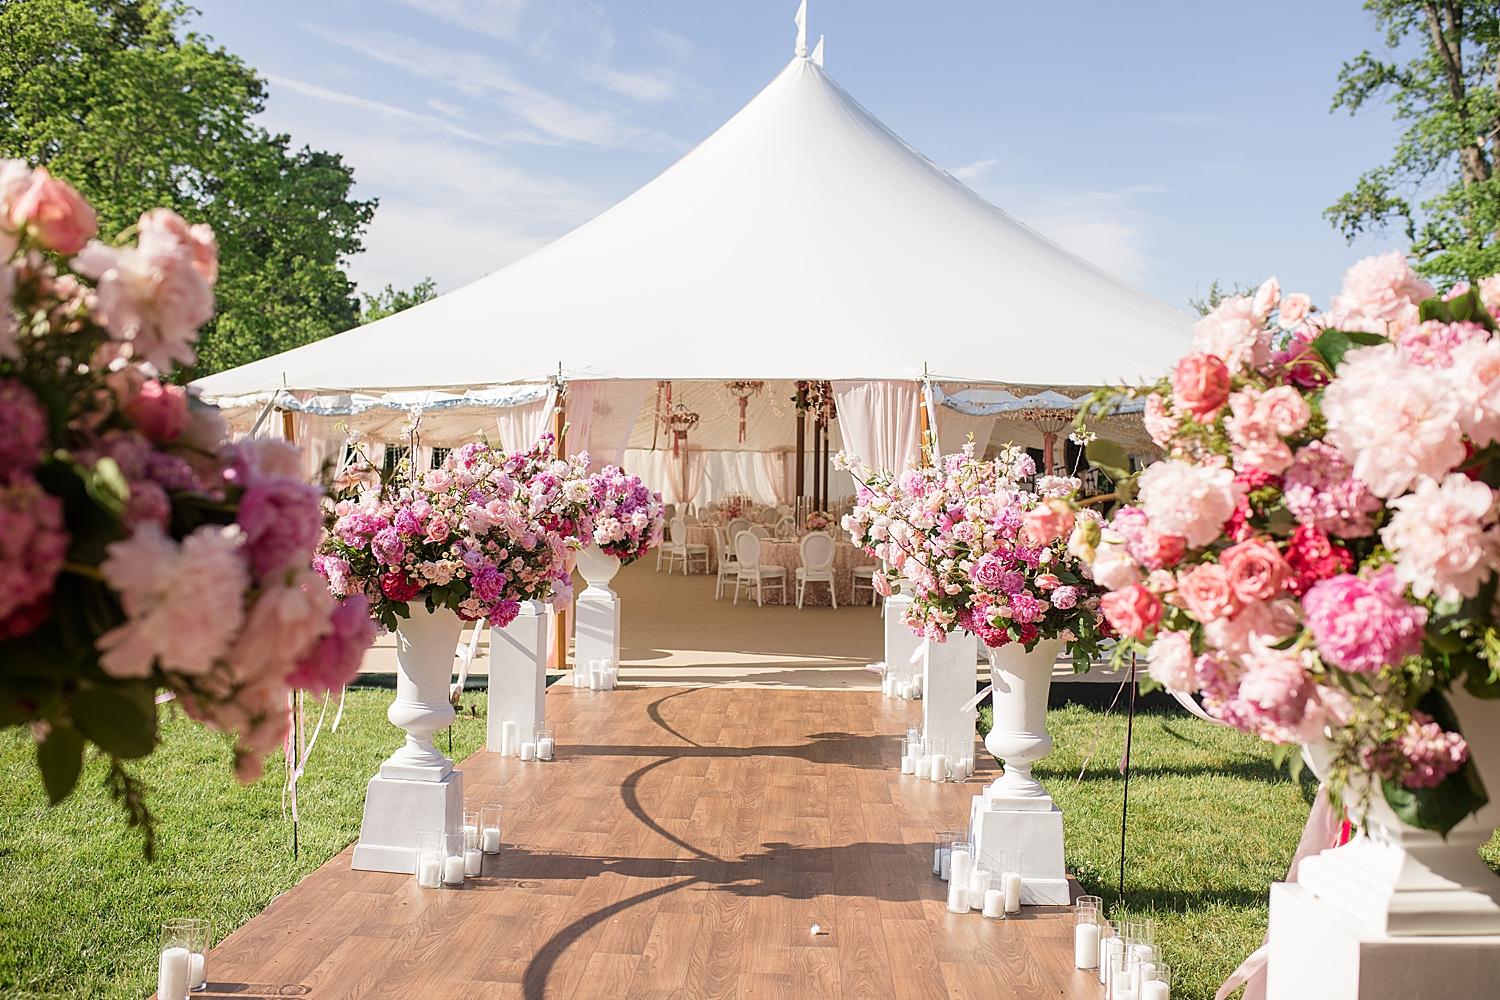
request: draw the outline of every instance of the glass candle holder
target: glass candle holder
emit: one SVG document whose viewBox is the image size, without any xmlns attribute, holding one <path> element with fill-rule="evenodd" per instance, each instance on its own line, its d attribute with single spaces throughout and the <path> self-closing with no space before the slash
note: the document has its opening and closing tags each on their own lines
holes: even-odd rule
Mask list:
<svg viewBox="0 0 1500 1000">
<path fill-rule="evenodd" d="M 600 661 L 601 673 L 601 690 L 610 691 L 616 689 L 618 684 L 618 666 L 614 660 L 609 657 Z"/>
<path fill-rule="evenodd" d="M 479 834 L 480 816 L 479 812 L 469 810 L 466 802 L 463 814 L 463 833 L 465 849 L 479 847 Z"/>
<path fill-rule="evenodd" d="M 521 761 L 534 761 L 537 756 L 536 739 L 534 733 L 534 727 L 530 725 L 520 725 L 519 730 L 519 741 L 518 756 Z"/>
<path fill-rule="evenodd" d="M 920 776 L 931 780 L 942 781 L 946 780 L 948 767 L 947 746 L 947 741 L 939 738 L 928 738 L 927 743 L 926 766 L 924 771 L 919 772 Z"/>
<path fill-rule="evenodd" d="M 442 885 L 446 888 L 462 887 L 465 879 L 464 862 L 464 837 L 462 832 L 444 834 L 444 857 L 442 865 Z"/>
<path fill-rule="evenodd" d="M 520 738 L 519 723 L 515 717 L 502 717 L 501 728 L 501 744 L 499 751 L 503 757 L 515 757 L 519 754 Z"/>
<path fill-rule="evenodd" d="M 1170 967 L 1164 964 L 1156 963 L 1152 969 L 1148 970 L 1143 967 L 1141 972 L 1142 980 L 1139 1000 L 1170 1000 L 1171 972 Z"/>
<path fill-rule="evenodd" d="M 1138 971 L 1135 957 L 1125 952 L 1110 955 L 1110 969 L 1108 994 L 1109 1000 L 1138 1000 L 1139 992 L 1133 985 L 1133 981 L 1138 981 Z"/>
<path fill-rule="evenodd" d="M 443 864 L 446 855 L 444 834 L 440 831 L 431 830 L 419 832 L 417 846 L 417 882 L 420 887 L 435 889 L 441 885 Z"/>
<path fill-rule="evenodd" d="M 1000 873 L 1000 886 L 1004 893 L 1005 909 L 1007 913 L 1016 913 L 1020 911 L 1023 882 L 1022 875 L 1023 853 L 1018 850 L 1004 850 L 996 853 L 994 860 L 994 870 Z"/>
<path fill-rule="evenodd" d="M 598 660 L 592 660 L 585 663 L 575 663 L 573 674 L 573 686 L 576 689 L 589 687 L 589 678 L 591 671 L 597 667 Z"/>
<path fill-rule="evenodd" d="M 968 839 L 956 839 L 949 844 L 949 891 L 947 907 L 952 912 L 964 913 L 969 910 L 969 896 L 970 881 L 974 867 L 974 858 Z"/>
<path fill-rule="evenodd" d="M 1006 914 L 1004 906 L 1004 893 L 1001 881 L 1000 874 L 991 869 L 986 873 L 983 894 L 980 904 L 981 912 L 984 917 L 991 919 L 1006 919 Z"/>
<path fill-rule="evenodd" d="M 1100 897 L 1081 897 L 1074 907 L 1075 947 L 1075 968 L 1086 970 L 1097 969 L 1099 965 L 1101 940 L 1100 911 L 1093 903 L 1085 903 L 1084 899 L 1094 900 Z"/>
<path fill-rule="evenodd" d="M 485 854 L 498 854 L 501 849 L 501 828 L 502 808 L 501 804 L 485 804 L 480 811 L 480 834 L 479 847 Z"/>
<path fill-rule="evenodd" d="M 555 729 L 540 729 L 537 731 L 536 750 L 537 760 L 550 761 L 554 759 L 556 743 L 555 738 Z"/>
<path fill-rule="evenodd" d="M 1101 947 L 1098 977 L 1098 982 L 1104 985 L 1106 997 L 1109 996 L 1110 971 L 1113 957 L 1122 953 L 1124 945 L 1122 934 L 1124 922 L 1116 920 L 1101 923 Z"/>
<path fill-rule="evenodd" d="M 158 996 L 166 1000 L 184 1000 L 190 991 L 206 988 L 206 954 L 209 942 L 209 920 L 197 918 L 177 918 L 161 924 L 158 975 Z"/>
<path fill-rule="evenodd" d="M 990 890 L 992 882 L 992 872 L 986 865 L 983 856 L 977 859 L 971 872 L 969 884 L 969 909 L 974 910 L 982 910 L 985 904 L 986 894 Z"/>
</svg>

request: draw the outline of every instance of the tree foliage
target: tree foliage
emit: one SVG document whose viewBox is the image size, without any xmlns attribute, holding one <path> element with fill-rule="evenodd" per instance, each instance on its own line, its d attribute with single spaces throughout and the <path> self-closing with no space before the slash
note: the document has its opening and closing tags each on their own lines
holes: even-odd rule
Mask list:
<svg viewBox="0 0 1500 1000">
<path fill-rule="evenodd" d="M 1346 109 L 1352 114 L 1383 97 L 1397 121 L 1407 124 L 1390 161 L 1369 171 L 1323 215 L 1351 241 L 1367 231 L 1379 231 L 1394 223 L 1402 224 L 1421 272 L 1436 277 L 1477 277 L 1500 271 L 1500 179 L 1496 175 L 1500 148 L 1500 3 L 1446 0 L 1367 0 L 1363 8 L 1373 14 L 1389 50 L 1414 42 L 1419 54 L 1404 63 L 1387 62 L 1367 51 L 1343 65 L 1331 111 Z"/>
<path fill-rule="evenodd" d="M 391 284 L 387 284 L 382 292 L 364 298 L 361 324 L 367 324 L 436 298 L 436 285 L 434 280 L 429 276 L 416 283 L 410 290 L 396 290 Z"/>
<path fill-rule="evenodd" d="M 360 302 L 342 265 L 358 251 L 377 202 L 351 199 L 353 172 L 336 153 L 292 149 L 289 136 L 269 134 L 252 120 L 267 99 L 264 83 L 240 59 L 185 28 L 190 9 L 172 0 L 0 0 L 0 156 L 22 157 L 75 184 L 99 211 L 102 238 L 111 239 L 151 206 L 168 205 L 192 222 L 209 222 L 220 243 L 221 272 L 216 291 L 219 312 L 199 342 L 200 365 L 189 377 L 244 363 L 354 327 L 360 321 Z"/>
</svg>

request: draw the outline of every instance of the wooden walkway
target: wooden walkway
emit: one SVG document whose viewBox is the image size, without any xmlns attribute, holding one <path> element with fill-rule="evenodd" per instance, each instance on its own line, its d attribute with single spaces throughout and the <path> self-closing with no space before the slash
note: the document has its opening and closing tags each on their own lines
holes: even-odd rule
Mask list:
<svg viewBox="0 0 1500 1000">
<path fill-rule="evenodd" d="M 350 871 L 350 849 L 336 856 L 213 950 L 207 996 L 343 998 L 674 998 L 1088 998 L 1101 996 L 1092 974 L 1073 971 L 1071 918 L 1065 908 L 1031 908 L 1004 922 L 946 912 L 945 885 L 930 874 L 933 829 L 963 822 L 983 771 L 967 784 L 935 785 L 898 774 L 898 738 L 921 705 L 882 700 L 878 692 L 655 688 L 598 693 L 556 687 L 548 691 L 548 714 L 559 733 L 559 761 L 529 764 L 480 752 L 462 764 L 471 809 L 489 800 L 505 803 L 504 853 L 486 859 L 484 873 L 461 890 L 419 890 L 413 877 Z"/>
</svg>

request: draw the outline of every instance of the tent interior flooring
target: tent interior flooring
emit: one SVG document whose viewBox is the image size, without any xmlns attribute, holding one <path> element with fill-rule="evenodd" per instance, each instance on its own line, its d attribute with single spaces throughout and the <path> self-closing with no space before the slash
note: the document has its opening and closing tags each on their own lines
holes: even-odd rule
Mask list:
<svg viewBox="0 0 1500 1000">
<path fill-rule="evenodd" d="M 969 782 L 938 785 L 901 778 L 896 767 L 900 734 L 921 710 L 867 691 L 637 688 L 606 693 L 553 686 L 546 698 L 560 735 L 559 760 L 541 765 L 479 752 L 461 764 L 470 803 L 503 802 L 503 849 L 462 889 L 420 890 L 411 876 L 350 871 L 350 849 L 336 856 L 215 948 L 208 961 L 212 980 L 205 995 L 303 995 L 323 1000 L 359 996 L 438 996 L 450 998 L 583 998 L 791 997 L 944 998 L 952 996 L 1098 997 L 1094 974 L 1072 969 L 1072 917 L 1064 907 L 1032 907 L 1002 922 L 946 912 L 946 886 L 930 874 L 933 825 L 961 821 L 980 782 L 995 778 L 983 768 Z"/>
</svg>

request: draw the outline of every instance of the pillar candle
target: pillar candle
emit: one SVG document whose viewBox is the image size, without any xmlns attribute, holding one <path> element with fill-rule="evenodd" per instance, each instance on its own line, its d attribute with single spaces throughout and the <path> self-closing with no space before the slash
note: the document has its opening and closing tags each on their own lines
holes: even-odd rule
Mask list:
<svg viewBox="0 0 1500 1000">
<path fill-rule="evenodd" d="M 962 912 L 968 910 L 968 887 L 965 879 L 954 878 L 950 880 L 947 907 L 951 912 Z"/>
<path fill-rule="evenodd" d="M 1009 871 L 1002 876 L 1002 886 L 1005 896 L 1005 908 L 1007 913 L 1020 912 L 1020 892 L 1023 880 L 1019 874 Z"/>
<path fill-rule="evenodd" d="M 203 953 L 190 953 L 190 963 L 189 986 L 193 991 L 206 987 L 206 957 Z"/>
<path fill-rule="evenodd" d="M 482 868 L 482 852 L 477 848 L 466 848 L 464 855 L 464 874 L 467 876 L 476 876 L 481 874 Z"/>
<path fill-rule="evenodd" d="M 545 738 L 538 741 L 537 746 L 537 756 L 539 760 L 552 760 L 555 752 L 555 741 L 551 738 Z"/>
<path fill-rule="evenodd" d="M 1075 967 L 1079 969 L 1094 969 L 1099 965 L 1100 954 L 1099 924 L 1082 923 L 1075 926 Z"/>
<path fill-rule="evenodd" d="M 1170 1000 L 1170 990 L 1168 984 L 1159 980 L 1151 980 L 1143 982 L 1139 1000 Z"/>
<path fill-rule="evenodd" d="M 589 685 L 590 690 L 597 691 L 601 689 L 602 679 L 602 669 L 598 667 L 596 663 L 591 663 L 589 674 Z"/>
<path fill-rule="evenodd" d="M 1153 962 L 1142 961 L 1137 963 L 1135 967 L 1134 982 L 1138 991 L 1143 991 L 1145 983 L 1153 980 L 1156 966 Z"/>
<path fill-rule="evenodd" d="M 901 699 L 906 700 L 911 700 L 911 684 L 908 682 L 901 682 L 898 687 L 898 694 Z"/>
<path fill-rule="evenodd" d="M 956 849 L 951 852 L 950 865 L 950 881 L 966 884 L 972 872 L 972 856 L 968 850 Z"/>
<path fill-rule="evenodd" d="M 948 760 L 945 754 L 936 753 L 930 756 L 930 778 L 934 781 L 942 781 L 946 780 L 948 769 Z"/>
<path fill-rule="evenodd" d="M 162 1000 L 185 1000 L 188 992 L 190 965 L 190 954 L 188 949 L 180 947 L 168 947 L 161 952 L 159 962 L 158 996 Z"/>
<path fill-rule="evenodd" d="M 464 824 L 464 844 L 466 848 L 471 847 L 477 847 L 478 843 L 478 830 L 476 825 L 468 824 Z"/>
<path fill-rule="evenodd" d="M 504 757 L 514 756 L 517 751 L 517 747 L 519 731 L 518 724 L 513 720 L 505 720 L 502 726 L 501 752 Z"/>
<path fill-rule="evenodd" d="M 418 878 L 418 885 L 425 888 L 436 888 L 440 882 L 440 864 L 436 858 L 423 858 L 420 863 Z"/>
<path fill-rule="evenodd" d="M 481 841 L 481 848 L 484 853 L 494 854 L 499 853 L 501 844 L 499 827 L 487 827 L 482 830 Z"/>
<path fill-rule="evenodd" d="M 990 873 L 976 865 L 970 877 L 969 884 L 969 896 L 971 909 L 980 909 L 983 905 L 990 878 Z"/>
<path fill-rule="evenodd" d="M 950 876 L 951 860 L 951 849 L 943 848 L 941 853 L 939 877 L 944 881 L 948 881 Z"/>
<path fill-rule="evenodd" d="M 521 742 L 520 749 L 520 760 L 527 761 L 535 760 L 537 755 L 537 747 L 535 742 L 529 741 Z"/>
<path fill-rule="evenodd" d="M 450 885 L 458 885 L 464 883 L 464 858 L 458 855 L 452 855 L 445 859 L 443 867 L 443 882 Z"/>
<path fill-rule="evenodd" d="M 1100 957 L 1098 973 L 1098 983 L 1108 986 L 1109 972 L 1113 956 L 1119 954 L 1122 948 L 1122 942 L 1118 937 L 1110 936 L 1102 940 L 1100 946 Z"/>
<path fill-rule="evenodd" d="M 909 774 L 913 773 L 912 766 L 912 759 L 910 755 L 903 755 L 900 759 L 900 770 L 902 774 Z"/>
<path fill-rule="evenodd" d="M 984 894 L 982 915 L 988 918 L 999 919 L 1005 917 L 1002 889 L 987 889 Z"/>
</svg>

